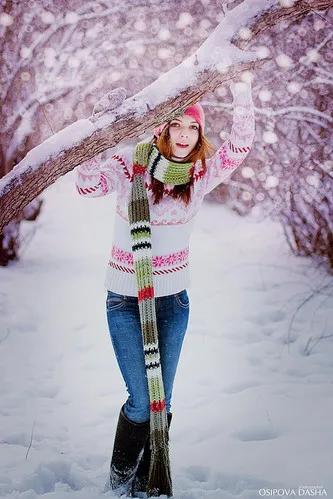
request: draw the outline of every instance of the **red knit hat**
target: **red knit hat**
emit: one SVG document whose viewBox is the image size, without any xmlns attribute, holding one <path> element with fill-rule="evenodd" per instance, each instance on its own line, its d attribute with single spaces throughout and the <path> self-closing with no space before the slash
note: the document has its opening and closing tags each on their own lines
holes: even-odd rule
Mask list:
<svg viewBox="0 0 333 499">
<path fill-rule="evenodd" d="M 185 111 L 184 115 L 186 115 L 190 116 L 200 125 L 202 133 L 204 133 L 205 123 L 205 117 L 204 112 L 202 106 L 198 103 L 196 103 Z M 168 122 L 154 128 L 154 134 L 157 138 L 161 134 L 165 127 L 167 126 Z"/>
</svg>

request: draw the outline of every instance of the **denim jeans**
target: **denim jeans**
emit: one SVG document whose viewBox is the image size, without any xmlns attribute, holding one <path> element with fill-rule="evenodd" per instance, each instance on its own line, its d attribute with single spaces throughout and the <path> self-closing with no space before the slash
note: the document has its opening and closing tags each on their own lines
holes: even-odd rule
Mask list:
<svg viewBox="0 0 333 499">
<path fill-rule="evenodd" d="M 113 346 L 120 370 L 124 379 L 129 396 L 124 406 L 125 415 L 131 420 L 138 423 L 148 421 L 150 417 L 150 409 L 147 378 L 146 373 L 138 301 L 137 297 L 125 296 L 108 291 L 106 302 L 107 319 L 111 338 Z M 166 410 L 170 413 L 173 385 L 182 346 L 188 323 L 189 313 L 189 301 L 186 289 L 176 294 L 155 298 L 156 311 L 162 372 L 166 402 Z"/>
</svg>

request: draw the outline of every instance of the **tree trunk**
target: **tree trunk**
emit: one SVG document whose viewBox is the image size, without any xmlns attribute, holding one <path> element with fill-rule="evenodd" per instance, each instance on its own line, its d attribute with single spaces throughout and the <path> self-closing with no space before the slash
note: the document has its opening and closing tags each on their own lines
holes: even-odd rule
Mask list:
<svg viewBox="0 0 333 499">
<path fill-rule="evenodd" d="M 128 99 L 113 112 L 104 115 L 96 120 L 80 120 L 61 131 L 35 148 L 5 177 L 0 180 L 0 231 L 25 206 L 46 188 L 77 165 L 128 138 L 136 137 L 157 125 L 170 119 L 177 113 L 183 111 L 207 93 L 240 74 L 245 70 L 253 70 L 264 62 L 256 53 L 242 51 L 247 45 L 249 39 L 244 40 L 239 29 L 245 27 L 250 30 L 252 39 L 260 35 L 263 31 L 285 19 L 302 17 L 312 10 L 322 10 L 333 6 L 333 0 L 295 0 L 290 7 L 283 7 L 281 0 L 245 0 L 242 4 L 232 9 L 195 54 L 134 96 Z"/>
</svg>

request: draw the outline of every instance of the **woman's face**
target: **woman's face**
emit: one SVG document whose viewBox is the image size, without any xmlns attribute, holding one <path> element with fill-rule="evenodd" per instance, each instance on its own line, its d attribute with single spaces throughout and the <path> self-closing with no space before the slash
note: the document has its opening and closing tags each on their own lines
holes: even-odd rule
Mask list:
<svg viewBox="0 0 333 499">
<path fill-rule="evenodd" d="M 170 142 L 172 150 L 173 158 L 180 159 L 184 159 L 192 152 L 196 145 L 199 137 L 199 125 L 192 117 L 187 115 L 183 115 L 175 118 L 170 122 L 169 129 Z"/>
</svg>

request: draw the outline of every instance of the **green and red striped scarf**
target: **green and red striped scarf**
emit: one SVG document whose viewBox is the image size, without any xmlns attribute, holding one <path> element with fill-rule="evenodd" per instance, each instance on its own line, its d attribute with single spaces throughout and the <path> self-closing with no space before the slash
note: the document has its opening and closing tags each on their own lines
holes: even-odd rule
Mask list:
<svg viewBox="0 0 333 499">
<path fill-rule="evenodd" d="M 138 299 L 149 394 L 150 404 L 150 437 L 151 459 L 147 492 L 148 497 L 164 494 L 171 498 L 172 494 L 172 484 L 170 468 L 168 437 L 168 429 L 164 389 L 162 376 L 155 305 L 153 275 L 150 212 L 144 177 L 146 170 L 155 178 L 166 184 L 181 185 L 189 182 L 192 174 L 193 163 L 178 163 L 170 161 L 161 155 L 156 146 L 149 142 L 141 142 L 135 147 L 133 162 L 133 182 L 128 211 L 135 271 L 138 290 Z"/>
</svg>

